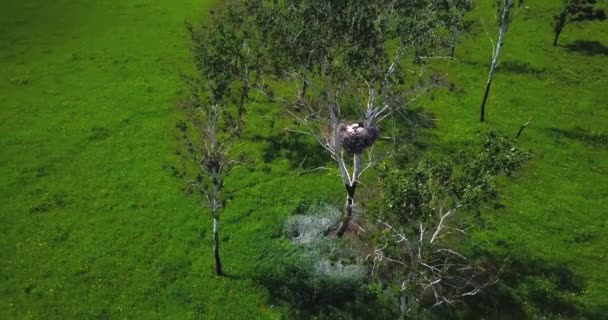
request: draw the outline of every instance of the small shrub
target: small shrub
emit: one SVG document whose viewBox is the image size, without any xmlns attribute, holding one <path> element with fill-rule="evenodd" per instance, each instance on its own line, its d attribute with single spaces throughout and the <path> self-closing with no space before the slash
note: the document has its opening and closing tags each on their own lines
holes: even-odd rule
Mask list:
<svg viewBox="0 0 608 320">
<path fill-rule="evenodd" d="M 91 141 L 96 141 L 103 140 L 109 137 L 110 136 L 110 132 L 107 128 L 99 126 L 96 126 L 91 128 L 89 137 L 87 138 Z"/>
<path fill-rule="evenodd" d="M 29 85 L 31 81 L 31 77 L 27 75 L 26 76 L 16 77 L 10 79 L 10 82 L 16 85 L 23 86 Z"/>
<path fill-rule="evenodd" d="M 476 208 L 484 201 L 490 200 L 498 196 L 493 183 L 495 178 L 501 174 L 510 175 L 522 166 L 530 157 L 530 153 L 519 149 L 512 140 L 491 129 L 483 135 L 480 148 L 477 152 L 462 152 L 453 156 L 440 157 L 427 157 L 420 161 L 416 167 L 396 170 L 390 170 L 386 164 L 379 170 L 383 198 L 371 206 L 374 210 L 369 210 L 375 217 L 384 221 L 406 225 L 412 221 L 424 220 L 432 214 L 439 205 L 448 206 L 453 206 L 457 203 L 472 208 Z"/>
<path fill-rule="evenodd" d="M 62 208 L 66 206 L 67 202 L 65 194 L 60 193 L 56 194 L 50 194 L 46 193 L 38 204 L 30 208 L 29 212 L 32 214 L 37 213 L 42 213 L 50 211 L 56 208 Z"/>
</svg>

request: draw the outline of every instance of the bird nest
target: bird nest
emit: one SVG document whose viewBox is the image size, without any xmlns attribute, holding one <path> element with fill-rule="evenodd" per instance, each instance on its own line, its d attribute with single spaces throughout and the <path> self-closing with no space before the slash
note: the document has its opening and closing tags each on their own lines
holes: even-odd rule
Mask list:
<svg viewBox="0 0 608 320">
<path fill-rule="evenodd" d="M 354 123 L 352 124 L 341 124 L 339 128 L 339 137 L 342 147 L 348 152 L 354 154 L 360 154 L 367 148 L 372 146 L 378 137 L 378 130 L 374 127 L 364 127 L 362 123 Z"/>
</svg>

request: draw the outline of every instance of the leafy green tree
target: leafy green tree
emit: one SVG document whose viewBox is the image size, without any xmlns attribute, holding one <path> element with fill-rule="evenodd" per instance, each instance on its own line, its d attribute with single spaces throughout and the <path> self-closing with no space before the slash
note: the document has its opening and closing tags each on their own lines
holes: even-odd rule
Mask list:
<svg viewBox="0 0 608 320">
<path fill-rule="evenodd" d="M 440 18 L 446 28 L 449 35 L 447 38 L 449 50 L 449 57 L 453 58 L 455 54 L 455 50 L 457 38 L 465 29 L 467 25 L 465 18 L 465 14 L 473 8 L 473 0 L 445 0 L 437 2 Z"/>
<path fill-rule="evenodd" d="M 454 244 L 459 237 L 467 235 L 456 218 L 461 209 L 476 210 L 482 202 L 490 200 L 497 196 L 492 181 L 499 175 L 509 175 L 522 166 L 529 157 L 528 153 L 517 148 L 513 141 L 494 131 L 489 131 L 483 135 L 480 149 L 474 153 L 463 153 L 449 157 L 424 159 L 415 168 L 399 169 L 389 169 L 385 166 L 380 171 L 381 197 L 368 211 L 368 216 L 376 218 L 378 227 L 375 233 L 376 248 L 373 255 L 373 265 L 374 275 L 391 290 L 401 306 L 402 314 L 408 318 L 419 319 L 428 306 L 451 306 L 465 297 L 478 294 L 486 287 L 496 282 L 496 270 L 486 270 L 465 257 Z"/>
<path fill-rule="evenodd" d="M 213 253 L 216 275 L 224 275 L 220 255 L 220 213 L 225 201 L 222 192 L 224 185 L 224 178 L 229 172 L 234 160 L 232 148 L 237 141 L 243 128 L 246 103 L 248 99 L 249 77 L 252 70 L 252 58 L 247 46 L 249 35 L 243 24 L 238 7 L 229 7 L 228 9 L 213 12 L 210 24 L 200 28 L 188 25 L 193 45 L 192 50 L 197 73 L 194 77 L 185 77 L 190 90 L 187 100 L 181 104 L 186 120 L 179 123 L 183 145 L 182 155 L 191 161 L 186 166 L 184 174 L 191 191 L 195 191 L 202 196 L 203 201 L 210 209 L 213 219 Z"/>
<path fill-rule="evenodd" d="M 438 31 L 443 25 L 437 9 L 439 0 L 360 0 L 338 1 L 316 0 L 296 0 L 292 1 L 258 1 L 253 4 L 258 28 L 264 37 L 263 48 L 273 59 L 272 64 L 276 69 L 275 75 L 303 83 L 295 93 L 297 109 L 291 113 L 297 118 L 301 126 L 299 131 L 310 135 L 328 152 L 337 165 L 346 193 L 346 201 L 343 221 L 335 232 L 339 237 L 347 230 L 355 212 L 355 196 L 363 172 L 372 165 L 373 161 L 364 162 L 363 153 L 370 150 L 377 135 L 380 124 L 398 110 L 405 108 L 410 101 L 436 83 L 436 78 L 420 76 L 421 72 L 416 72 L 412 79 L 406 79 L 403 70 L 407 55 L 417 62 L 434 54 L 443 42 Z M 345 133 L 355 127 L 362 132 L 375 132 L 374 137 L 355 150 L 345 140 Z M 407 65 L 412 69 L 426 70 L 423 63 Z M 353 165 L 346 165 L 351 156 Z"/>
<path fill-rule="evenodd" d="M 553 29 L 555 33 L 553 44 L 555 47 L 558 43 L 558 39 L 566 25 L 572 23 L 586 21 L 592 21 L 597 20 L 602 21 L 606 19 L 606 15 L 604 10 L 594 8 L 598 0 L 564 0 L 564 5 L 560 13 L 554 16 Z"/>
</svg>

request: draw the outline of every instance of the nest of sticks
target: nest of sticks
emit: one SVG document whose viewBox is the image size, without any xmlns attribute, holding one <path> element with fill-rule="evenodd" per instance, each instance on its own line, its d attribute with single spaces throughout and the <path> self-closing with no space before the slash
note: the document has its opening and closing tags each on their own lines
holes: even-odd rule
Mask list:
<svg viewBox="0 0 608 320">
<path fill-rule="evenodd" d="M 346 151 L 352 154 L 360 154 L 367 148 L 372 146 L 378 137 L 378 130 L 374 127 L 364 127 L 362 123 L 353 123 L 351 124 L 341 124 L 339 128 L 339 137 L 341 145 Z"/>
</svg>

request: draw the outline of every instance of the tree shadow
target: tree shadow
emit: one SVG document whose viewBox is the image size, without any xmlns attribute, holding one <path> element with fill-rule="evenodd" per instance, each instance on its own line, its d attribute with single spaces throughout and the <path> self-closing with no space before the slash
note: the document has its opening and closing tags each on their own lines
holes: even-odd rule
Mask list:
<svg viewBox="0 0 608 320">
<path fill-rule="evenodd" d="M 321 234 L 326 222 L 308 224 L 298 218 L 304 218 L 304 215 L 315 215 L 328 210 L 327 203 L 314 199 L 301 201 L 292 213 L 299 222 L 281 229 L 281 240 L 275 242 L 276 246 L 261 251 L 258 257 L 252 279 L 268 292 L 268 304 L 280 307 L 285 319 L 396 319 L 395 315 L 388 304 L 384 303 L 376 290 L 371 289 L 370 282 L 366 275 L 368 271 L 364 267 L 355 271 L 347 266 L 357 265 L 362 262 L 355 262 L 358 255 L 351 251 L 350 244 L 334 238 L 325 237 Z M 301 232 L 306 233 L 303 238 L 312 237 L 317 238 L 311 242 L 286 244 L 283 240 L 299 238 Z M 321 260 L 327 262 L 319 264 Z"/>
<path fill-rule="evenodd" d="M 292 319 L 393 319 L 397 316 L 388 308 L 379 301 L 377 294 L 372 292 L 364 284 L 356 283 L 325 281 L 297 267 L 287 267 L 280 273 L 265 274 L 256 278 L 256 282 L 266 288 L 270 295 L 268 303 L 275 305 L 285 305 L 287 309 L 287 318 Z"/>
<path fill-rule="evenodd" d="M 574 42 L 564 46 L 568 51 L 573 52 L 577 52 L 588 56 L 599 55 L 608 55 L 608 48 L 598 41 L 592 41 L 578 40 Z"/>
<path fill-rule="evenodd" d="M 435 120 L 435 114 L 422 108 L 408 108 L 400 112 L 401 119 L 398 123 L 405 126 L 409 131 L 413 131 L 419 129 L 432 129 L 437 128 Z M 431 100 L 435 99 L 433 95 L 430 95 Z"/>
<path fill-rule="evenodd" d="M 242 281 L 247 279 L 249 278 L 243 277 L 245 276 L 229 273 L 225 272 L 219 277 L 223 277 L 222 278 L 234 281 Z"/>
<path fill-rule="evenodd" d="M 547 71 L 545 69 L 541 68 L 534 67 L 534 66 L 527 62 L 517 61 L 505 61 L 499 65 L 500 70 L 510 73 L 528 75 L 532 75 L 539 78 Z"/>
<path fill-rule="evenodd" d="M 326 165 L 330 161 L 330 156 L 325 149 L 318 144 L 314 139 L 303 134 L 291 131 L 284 131 L 278 134 L 268 137 L 258 137 L 258 139 L 266 141 L 268 143 L 263 152 L 263 159 L 265 163 L 269 163 L 280 157 L 286 158 L 290 163 L 291 169 L 312 169 Z"/>
<path fill-rule="evenodd" d="M 546 261 L 528 259 L 512 260 L 505 264 L 492 262 L 489 257 L 479 263 L 491 269 L 500 269 L 498 284 L 485 288 L 480 294 L 466 297 L 463 307 L 429 310 L 435 319 L 459 318 L 464 319 L 522 319 L 540 317 L 556 318 L 560 317 L 582 319 L 600 319 L 608 312 L 608 308 L 602 307 L 593 309 L 579 304 L 571 297 L 584 294 L 587 285 L 570 270 L 562 266 L 551 264 Z M 266 288 L 270 295 L 268 303 L 275 305 L 283 305 L 287 307 L 287 318 L 294 319 L 393 319 L 398 317 L 398 310 L 394 309 L 394 301 L 383 301 L 381 292 L 368 290 L 368 286 L 358 283 L 339 283 L 320 280 L 299 267 L 286 267 L 282 263 L 280 272 L 262 272 L 255 278 L 256 282 Z"/>
<path fill-rule="evenodd" d="M 424 150 L 427 146 L 425 137 L 433 131 L 431 129 L 437 129 L 435 114 L 427 110 L 423 107 L 418 106 L 416 107 L 406 108 L 393 113 L 392 116 L 385 119 L 379 129 L 379 140 L 398 146 L 403 146 L 414 147 L 420 150 Z M 434 94 L 429 94 L 430 101 L 436 99 Z M 453 85 L 451 85 L 449 90 L 453 90 Z"/>
<path fill-rule="evenodd" d="M 584 143 L 594 146 L 601 147 L 608 147 L 608 134 L 602 133 L 591 133 L 579 127 L 574 127 L 576 128 L 565 130 L 567 129 L 555 128 L 549 128 L 547 129 L 552 136 L 556 138 L 565 138 L 578 141 Z"/>
<path fill-rule="evenodd" d="M 497 263 L 490 257 L 486 262 L 501 270 L 499 276 L 500 282 L 496 285 L 485 289 L 483 294 L 467 298 L 465 302 L 468 306 L 466 319 L 522 319 L 531 316 L 538 316 L 561 317 L 583 319 L 595 319 L 606 314 L 606 307 L 601 310 L 595 310 L 587 308 L 575 302 L 571 297 L 585 293 L 586 283 L 566 267 L 549 263 L 547 261 L 523 258 L 509 261 L 500 267 L 501 263 Z"/>
</svg>

